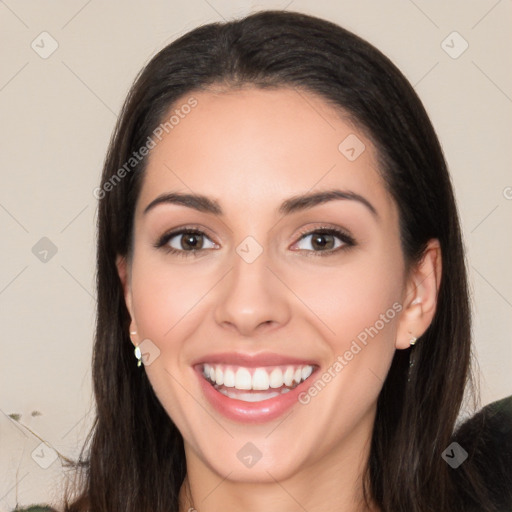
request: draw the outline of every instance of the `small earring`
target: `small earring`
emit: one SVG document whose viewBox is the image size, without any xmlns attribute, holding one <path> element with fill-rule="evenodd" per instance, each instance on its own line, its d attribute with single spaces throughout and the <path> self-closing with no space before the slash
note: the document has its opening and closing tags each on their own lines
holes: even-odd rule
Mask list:
<svg viewBox="0 0 512 512">
<path fill-rule="evenodd" d="M 413 346 L 416 342 L 418 338 L 414 336 L 412 336 L 410 340 L 410 345 Z"/>
<path fill-rule="evenodd" d="M 136 346 L 134 350 L 134 353 L 137 360 L 138 360 L 137 365 L 139 367 L 141 366 L 142 362 L 142 358 L 141 351 L 139 347 L 140 346 Z"/>
<path fill-rule="evenodd" d="M 138 367 L 140 367 L 142 363 L 142 355 L 139 346 L 135 346 L 134 352 L 135 356 L 138 361 L 137 364 Z M 130 338 L 133 334 L 134 335 L 138 333 L 135 331 L 130 331 Z"/>
</svg>

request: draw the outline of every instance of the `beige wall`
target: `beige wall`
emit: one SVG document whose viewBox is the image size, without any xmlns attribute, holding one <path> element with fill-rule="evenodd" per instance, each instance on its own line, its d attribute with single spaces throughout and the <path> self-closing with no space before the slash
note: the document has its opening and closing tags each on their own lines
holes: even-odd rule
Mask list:
<svg viewBox="0 0 512 512">
<path fill-rule="evenodd" d="M 90 355 L 94 320 L 94 236 L 96 201 L 91 193 L 98 183 L 102 161 L 118 111 L 134 76 L 148 59 L 168 42 L 199 24 L 230 18 L 264 8 L 285 8 L 321 16 L 340 24 L 371 41 L 395 62 L 415 86 L 425 104 L 441 140 L 452 174 L 464 229 L 474 301 L 476 350 L 480 366 L 483 404 L 511 394 L 512 329 L 512 175 L 511 171 L 512 77 L 510 63 L 512 2 L 508 1 L 429 1 L 424 0 L 362 1 L 276 1 L 180 0 L 163 2 L 78 0 L 49 2 L 8 0 L 0 3 L 0 102 L 1 178 L 0 201 L 1 252 L 0 281 L 1 368 L 0 373 L 0 511 L 12 509 L 17 499 L 23 504 L 49 499 L 62 467 L 53 458 L 53 449 L 75 457 L 91 417 Z M 42 447 L 36 433 L 52 447 Z M 18 413 L 19 423 L 7 417 Z M 50 55 L 52 44 L 59 47 Z M 52 256 L 52 243 L 58 251 Z"/>
</svg>

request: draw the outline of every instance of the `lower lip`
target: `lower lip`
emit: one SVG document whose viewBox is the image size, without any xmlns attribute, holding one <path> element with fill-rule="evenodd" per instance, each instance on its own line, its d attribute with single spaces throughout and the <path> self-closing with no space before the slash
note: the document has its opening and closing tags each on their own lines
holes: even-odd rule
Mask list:
<svg viewBox="0 0 512 512">
<path fill-rule="evenodd" d="M 252 423 L 261 423 L 278 418 L 294 405 L 298 402 L 298 396 L 304 389 L 308 387 L 311 376 L 305 381 L 289 391 L 272 398 L 258 402 L 247 402 L 240 400 L 230 398 L 219 392 L 204 378 L 200 369 L 197 369 L 196 372 L 198 376 L 202 390 L 210 404 L 219 412 L 226 417 L 237 422 Z"/>
</svg>

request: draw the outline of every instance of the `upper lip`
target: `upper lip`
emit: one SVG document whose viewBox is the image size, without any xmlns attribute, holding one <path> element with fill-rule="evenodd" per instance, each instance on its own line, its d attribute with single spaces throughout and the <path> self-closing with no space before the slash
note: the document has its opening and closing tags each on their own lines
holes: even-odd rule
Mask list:
<svg viewBox="0 0 512 512">
<path fill-rule="evenodd" d="M 319 365 L 313 359 L 302 359 L 280 354 L 268 352 L 263 352 L 252 354 L 237 352 L 225 352 L 206 355 L 195 360 L 192 364 L 193 366 L 206 363 L 229 364 L 229 365 L 247 367 L 277 366 L 290 365 L 308 365 L 315 366 Z"/>
</svg>

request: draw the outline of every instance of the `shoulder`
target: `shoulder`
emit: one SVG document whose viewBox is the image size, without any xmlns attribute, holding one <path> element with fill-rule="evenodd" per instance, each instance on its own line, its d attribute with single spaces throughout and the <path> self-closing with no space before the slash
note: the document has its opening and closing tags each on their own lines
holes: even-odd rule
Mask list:
<svg viewBox="0 0 512 512">
<path fill-rule="evenodd" d="M 453 436 L 452 441 L 459 444 L 465 459 L 459 467 L 454 469 L 453 475 L 467 504 L 467 509 L 472 510 L 471 506 L 479 502 L 478 495 L 485 496 L 497 510 L 512 510 L 512 395 L 486 406 L 459 426 Z"/>
</svg>

